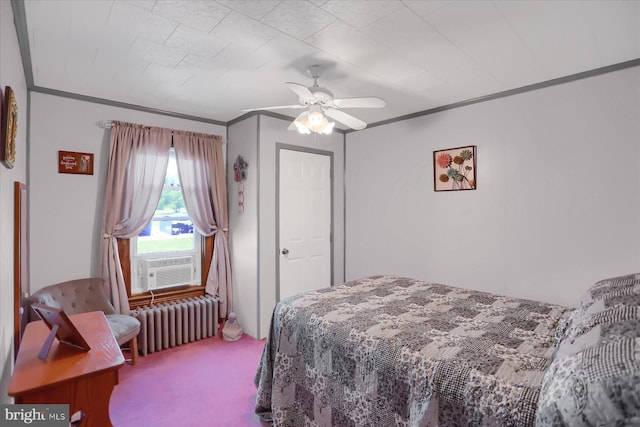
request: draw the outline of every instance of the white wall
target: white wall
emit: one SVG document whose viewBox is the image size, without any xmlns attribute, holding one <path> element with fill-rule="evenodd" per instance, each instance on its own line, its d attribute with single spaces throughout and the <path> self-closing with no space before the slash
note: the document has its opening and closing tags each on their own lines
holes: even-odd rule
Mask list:
<svg viewBox="0 0 640 427">
<path fill-rule="evenodd" d="M 640 67 L 625 70 L 347 134 L 346 280 L 379 273 L 401 275 L 492 292 L 573 305 L 585 287 L 602 278 L 640 271 L 640 176 L 638 167 L 640 138 Z M 474 191 L 433 192 L 433 150 L 477 144 L 478 189 Z"/>
<path fill-rule="evenodd" d="M 110 131 L 95 126 L 97 121 L 118 120 L 155 126 L 213 134 L 225 136 L 227 127 L 72 99 L 32 92 L 29 172 L 30 196 L 30 226 L 31 288 L 32 292 L 44 286 L 66 280 L 99 275 L 98 253 L 102 227 L 104 191 L 109 153 Z M 94 175 L 58 174 L 57 163 L 59 150 L 94 153 Z"/>
<path fill-rule="evenodd" d="M 13 273 L 14 255 L 13 240 L 14 232 L 14 181 L 27 183 L 27 153 L 28 101 L 26 83 L 13 18 L 13 12 L 9 1 L 0 1 L 0 85 L 3 94 L 6 86 L 10 86 L 14 91 L 18 107 L 18 129 L 16 139 L 16 158 L 14 167 L 10 169 L 0 164 L 0 237 L 0 305 L 0 403 L 12 403 L 7 394 L 7 390 L 13 367 L 13 301 L 14 297 L 13 288 L 14 277 Z"/>
<path fill-rule="evenodd" d="M 258 116 L 253 116 L 228 127 L 227 164 L 228 207 L 229 215 L 229 246 L 232 269 L 233 291 L 234 298 L 233 309 L 237 316 L 239 323 L 245 332 L 254 337 L 259 336 L 258 327 L 259 286 L 258 281 L 258 175 L 259 168 L 258 153 Z M 244 213 L 238 213 L 238 184 L 234 180 L 233 164 L 239 154 L 248 164 L 247 178 L 244 184 Z"/>
</svg>

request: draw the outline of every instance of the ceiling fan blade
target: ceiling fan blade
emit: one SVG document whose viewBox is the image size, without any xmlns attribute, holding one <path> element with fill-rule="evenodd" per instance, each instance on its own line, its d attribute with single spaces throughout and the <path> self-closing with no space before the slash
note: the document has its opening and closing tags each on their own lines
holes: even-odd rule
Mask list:
<svg viewBox="0 0 640 427">
<path fill-rule="evenodd" d="M 353 129 L 357 130 L 361 130 L 366 128 L 367 124 L 361 120 L 351 115 L 339 110 L 332 108 L 328 108 L 324 111 L 327 116 L 336 120 L 348 126 Z"/>
<path fill-rule="evenodd" d="M 385 107 L 386 103 L 383 99 L 376 97 L 359 97 L 355 98 L 339 98 L 333 100 L 333 105 L 337 108 L 380 108 Z"/>
<path fill-rule="evenodd" d="M 310 103 L 315 103 L 316 99 L 312 92 L 305 86 L 301 84 L 290 82 L 286 82 L 285 85 L 292 91 L 297 94 L 300 99 L 304 101 L 308 101 Z"/>
<path fill-rule="evenodd" d="M 288 105 L 276 106 L 264 107 L 245 109 L 240 110 L 243 112 L 247 112 L 263 110 L 267 110 L 286 109 L 295 109 L 306 108 L 306 106 L 298 104 L 294 104 L 296 105 Z"/>
</svg>

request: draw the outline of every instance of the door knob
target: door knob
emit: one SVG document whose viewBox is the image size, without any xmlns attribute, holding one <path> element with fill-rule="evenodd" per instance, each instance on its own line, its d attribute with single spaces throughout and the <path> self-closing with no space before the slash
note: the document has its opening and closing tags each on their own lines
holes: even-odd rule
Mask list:
<svg viewBox="0 0 640 427">
<path fill-rule="evenodd" d="M 286 248 L 284 248 L 283 250 L 282 248 L 282 253 L 283 255 L 287 255 L 289 252 L 290 251 Z"/>
</svg>

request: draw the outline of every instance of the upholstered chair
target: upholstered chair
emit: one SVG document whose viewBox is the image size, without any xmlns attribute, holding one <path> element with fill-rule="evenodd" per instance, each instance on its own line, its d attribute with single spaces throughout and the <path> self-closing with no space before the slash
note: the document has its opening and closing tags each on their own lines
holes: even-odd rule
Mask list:
<svg viewBox="0 0 640 427">
<path fill-rule="evenodd" d="M 131 353 L 131 365 L 135 365 L 138 353 L 137 342 L 137 336 L 140 330 L 140 322 L 133 316 L 117 314 L 113 306 L 106 296 L 103 289 L 103 278 L 86 278 L 62 282 L 44 287 L 33 293 L 28 300 L 30 316 L 30 320 L 38 320 L 38 316 L 30 307 L 34 302 L 61 309 L 67 314 L 70 315 L 94 311 L 103 311 L 118 343 L 121 347 L 127 343 Z"/>
</svg>

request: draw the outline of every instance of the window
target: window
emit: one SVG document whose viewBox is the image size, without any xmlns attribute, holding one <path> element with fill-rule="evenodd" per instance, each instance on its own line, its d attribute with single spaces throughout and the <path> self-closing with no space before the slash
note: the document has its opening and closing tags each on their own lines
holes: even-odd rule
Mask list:
<svg viewBox="0 0 640 427">
<path fill-rule="evenodd" d="M 172 147 L 169 159 L 163 190 L 157 207 L 152 219 L 138 236 L 131 239 L 130 255 L 131 259 L 131 295 L 152 291 L 190 285 L 201 285 L 201 237 L 194 227 L 185 206 L 180 183 L 174 149 Z"/>
</svg>

